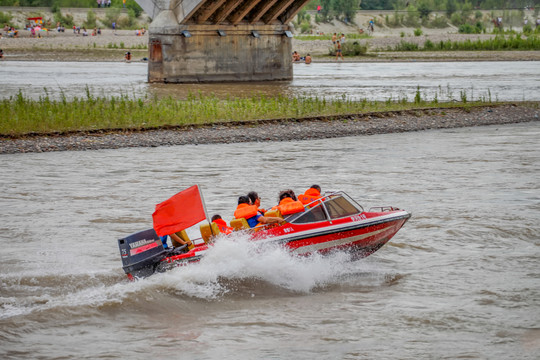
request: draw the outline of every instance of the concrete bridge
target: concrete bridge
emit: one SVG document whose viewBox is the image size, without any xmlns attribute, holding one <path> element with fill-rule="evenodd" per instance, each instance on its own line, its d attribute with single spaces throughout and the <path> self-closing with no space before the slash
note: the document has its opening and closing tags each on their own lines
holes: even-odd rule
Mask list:
<svg viewBox="0 0 540 360">
<path fill-rule="evenodd" d="M 292 79 L 291 53 L 292 49 L 289 23 L 309 0 L 135 0 L 153 20 L 149 28 L 149 65 L 148 78 L 149 82 L 171 82 L 175 83 L 204 82 L 285 80 Z"/>
</svg>

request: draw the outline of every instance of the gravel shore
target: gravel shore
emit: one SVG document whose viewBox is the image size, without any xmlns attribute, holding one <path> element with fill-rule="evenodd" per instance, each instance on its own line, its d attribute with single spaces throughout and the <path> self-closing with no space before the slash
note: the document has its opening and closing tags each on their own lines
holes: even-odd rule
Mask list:
<svg viewBox="0 0 540 360">
<path fill-rule="evenodd" d="M 446 108 L 375 113 L 314 118 L 265 120 L 240 123 L 224 123 L 198 127 L 192 126 L 142 131 L 121 131 L 97 133 L 78 133 L 66 135 L 31 136 L 23 138 L 0 138 L 0 154 L 6 154 L 36 152 L 94 150 L 133 147 L 150 147 L 195 144 L 205 144 L 251 142 L 275 142 L 293 140 L 303 140 L 379 134 L 488 125 L 498 125 L 523 122 L 540 121 L 540 103 L 518 103 L 464 108 Z"/>
</svg>

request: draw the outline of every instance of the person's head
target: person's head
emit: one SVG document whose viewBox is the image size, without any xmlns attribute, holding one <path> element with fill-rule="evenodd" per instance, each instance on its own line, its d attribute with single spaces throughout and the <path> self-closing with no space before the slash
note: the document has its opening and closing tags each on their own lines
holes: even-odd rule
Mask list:
<svg viewBox="0 0 540 360">
<path fill-rule="evenodd" d="M 313 185 L 309 188 L 312 188 L 316 190 L 320 193 L 321 192 L 321 188 L 320 186 L 315 184 L 316 185 Z"/>
<path fill-rule="evenodd" d="M 309 52 L 307 55 L 308 56 L 310 56 Z"/>
<path fill-rule="evenodd" d="M 251 203 L 251 202 L 248 196 L 243 195 L 238 198 L 238 205 L 242 204 L 246 204 L 250 205 Z"/>
<path fill-rule="evenodd" d="M 259 206 L 260 206 L 260 199 L 257 193 L 258 192 L 252 191 L 247 194 L 252 204 Z"/>
<path fill-rule="evenodd" d="M 279 200 L 277 201 L 280 201 L 286 198 L 291 198 L 296 201 L 297 199 L 293 190 L 289 189 L 288 189 L 281 191 L 279 194 Z"/>
<path fill-rule="evenodd" d="M 222 219 L 222 217 L 218 214 L 214 215 L 213 215 L 211 219 L 212 221 L 212 222 L 219 219 Z"/>
</svg>

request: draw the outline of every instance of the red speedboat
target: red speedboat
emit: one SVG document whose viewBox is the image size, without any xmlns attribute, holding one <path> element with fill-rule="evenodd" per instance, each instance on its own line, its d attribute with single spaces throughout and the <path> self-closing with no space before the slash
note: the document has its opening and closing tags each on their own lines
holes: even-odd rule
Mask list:
<svg viewBox="0 0 540 360">
<path fill-rule="evenodd" d="M 277 212 L 270 215 L 283 217 L 283 222 L 253 229 L 237 227 L 237 231 L 248 233 L 252 241 L 277 244 L 289 248 L 292 253 L 305 256 L 316 252 L 325 253 L 332 251 L 349 251 L 354 258 L 365 257 L 375 252 L 392 238 L 411 216 L 409 212 L 393 207 L 377 207 L 366 211 L 343 191 L 331 193 L 307 205 L 298 212 L 283 216 Z M 162 272 L 172 267 L 183 265 L 199 260 L 212 245 L 213 241 L 226 241 L 227 235 L 220 233 L 216 226 L 206 223 L 201 226 L 201 238 L 191 241 L 196 245 L 190 251 L 184 247 L 169 249 L 165 249 L 160 238 L 154 229 L 145 230 L 131 235 L 118 241 L 123 263 L 123 269 L 130 279 L 148 276 L 156 272 Z"/>
</svg>

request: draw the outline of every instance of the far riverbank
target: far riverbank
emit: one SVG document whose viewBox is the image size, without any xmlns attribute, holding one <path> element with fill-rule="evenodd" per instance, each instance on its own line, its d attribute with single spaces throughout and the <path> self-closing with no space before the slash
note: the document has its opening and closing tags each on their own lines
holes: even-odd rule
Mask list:
<svg viewBox="0 0 540 360">
<path fill-rule="evenodd" d="M 30 36 L 29 32 L 25 30 L 20 30 L 18 38 L 11 38 L 4 36 L 0 39 L 0 47 L 4 52 L 4 61 L 58 61 L 97 62 L 124 62 L 124 54 L 129 50 L 132 54 L 132 61 L 143 62 L 148 59 L 148 32 L 141 36 L 137 36 L 135 30 L 120 30 L 102 29 L 100 35 L 88 36 L 73 33 L 72 29 L 66 29 L 66 32 L 49 31 L 40 38 Z M 345 57 L 344 62 L 438 61 L 540 61 L 540 50 L 488 51 L 382 51 L 382 49 L 392 48 L 402 41 L 421 43 L 428 39 L 434 43 L 445 41 L 457 42 L 483 40 L 493 38 L 494 34 L 469 34 L 445 33 L 439 32 L 418 37 L 409 37 L 403 38 L 395 34 L 388 34 L 371 38 L 356 40 L 369 46 L 368 54 L 364 56 Z M 330 40 L 303 40 L 292 38 L 292 49 L 299 52 L 303 56 L 311 54 L 314 62 L 322 62 L 335 61 L 335 57 L 329 56 L 329 50 L 332 45 Z"/>
</svg>

